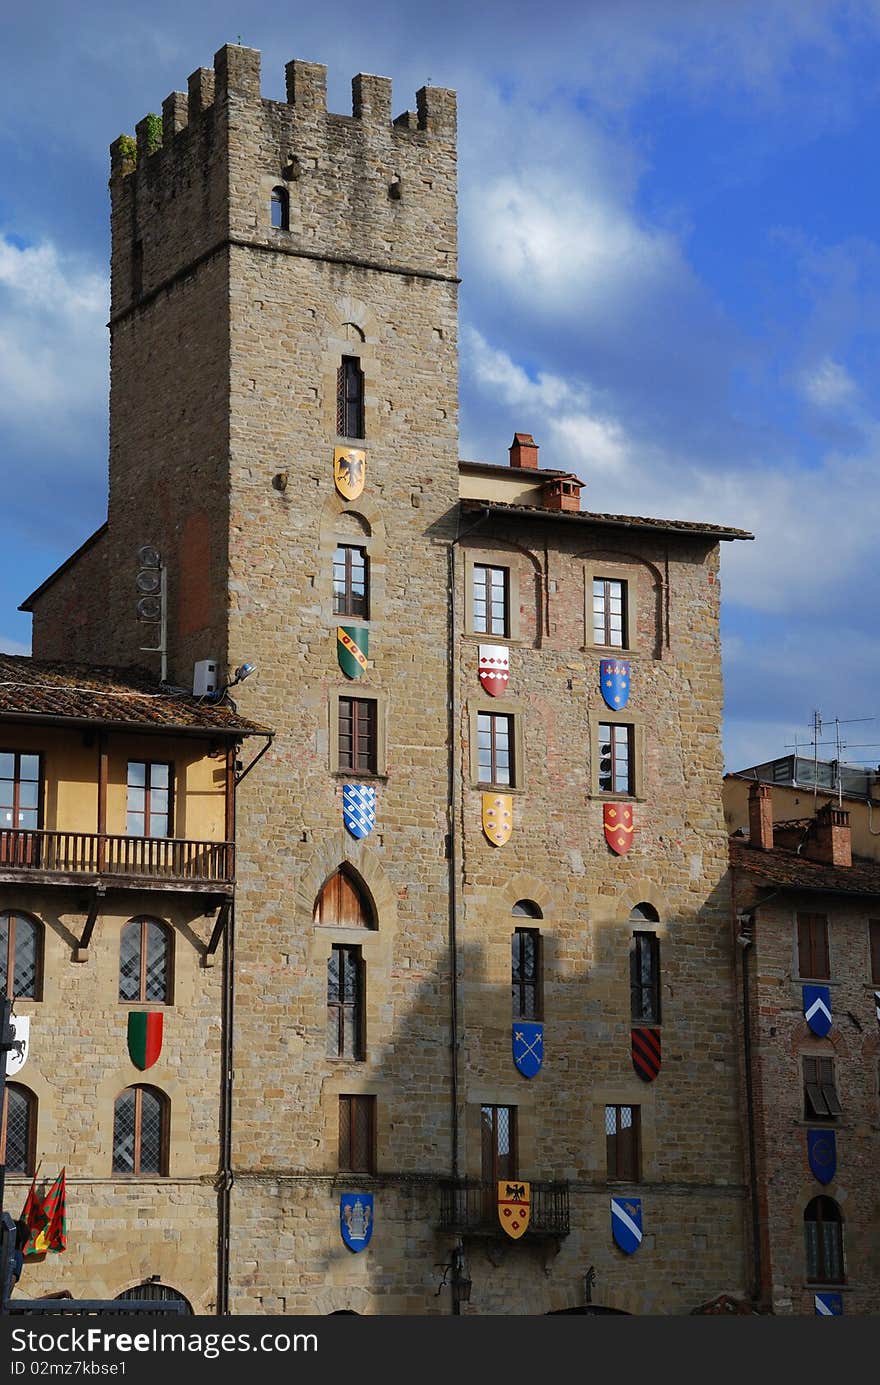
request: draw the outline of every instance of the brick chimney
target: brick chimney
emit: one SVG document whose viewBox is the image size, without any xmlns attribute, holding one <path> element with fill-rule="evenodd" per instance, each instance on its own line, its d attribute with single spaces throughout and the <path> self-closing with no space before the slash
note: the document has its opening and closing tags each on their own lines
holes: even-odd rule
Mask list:
<svg viewBox="0 0 880 1385">
<path fill-rule="evenodd" d="M 766 850 L 772 850 L 774 841 L 771 785 L 756 781 L 751 784 L 749 791 L 749 825 L 750 845 L 755 848 Z"/>
<path fill-rule="evenodd" d="M 574 477 L 554 478 L 543 485 L 543 507 L 548 510 L 561 511 L 580 511 L 581 482 Z"/>
<path fill-rule="evenodd" d="M 851 838 L 849 812 L 827 802 L 817 812 L 811 827 L 803 853 L 813 860 L 836 866 L 847 867 L 852 865 Z"/>
<path fill-rule="evenodd" d="M 515 433 L 509 452 L 511 466 L 532 469 L 538 469 L 538 446 L 531 435 L 523 433 Z"/>
</svg>

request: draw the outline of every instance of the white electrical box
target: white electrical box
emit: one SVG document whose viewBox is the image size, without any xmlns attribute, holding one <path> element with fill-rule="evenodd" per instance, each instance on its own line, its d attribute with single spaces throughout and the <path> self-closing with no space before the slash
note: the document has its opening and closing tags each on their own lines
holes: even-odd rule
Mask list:
<svg viewBox="0 0 880 1385">
<path fill-rule="evenodd" d="M 201 660 L 194 663 L 193 696 L 202 696 L 216 692 L 219 688 L 219 679 L 218 664 L 216 660 Z"/>
</svg>

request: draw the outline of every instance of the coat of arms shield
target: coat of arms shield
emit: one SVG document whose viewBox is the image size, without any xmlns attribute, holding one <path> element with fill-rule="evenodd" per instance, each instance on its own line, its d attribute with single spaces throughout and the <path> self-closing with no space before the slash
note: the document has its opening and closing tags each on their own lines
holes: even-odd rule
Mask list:
<svg viewBox="0 0 880 1385">
<path fill-rule="evenodd" d="M 482 797 L 482 827 L 487 838 L 493 845 L 502 846 L 509 840 L 512 830 L 512 796 L 504 794 L 484 793 Z"/>
<path fill-rule="evenodd" d="M 843 1314 L 843 1299 L 841 1294 L 827 1292 L 814 1294 L 815 1316 L 837 1316 Z"/>
<path fill-rule="evenodd" d="M 18 1015 L 11 1015 L 10 1024 L 13 1031 L 12 1046 L 6 1055 L 6 1077 L 13 1077 L 21 1070 L 27 1059 L 29 1047 L 30 1016 Z"/>
<path fill-rule="evenodd" d="M 163 1033 L 163 1012 L 130 1012 L 128 1016 L 128 1029 L 127 1038 L 129 1055 L 133 1064 L 140 1070 L 146 1070 L 154 1064 L 161 1052 Z"/>
<path fill-rule="evenodd" d="M 345 500 L 353 500 L 360 496 L 364 488 L 366 467 L 366 452 L 362 449 L 342 447 L 336 447 L 334 451 L 334 480 L 337 491 Z"/>
<path fill-rule="evenodd" d="M 836 1171 L 836 1139 L 834 1130 L 820 1129 L 809 1129 L 807 1133 L 808 1160 L 811 1171 L 820 1183 L 827 1184 L 833 1179 Z"/>
<path fill-rule="evenodd" d="M 376 792 L 375 787 L 357 784 L 344 784 L 343 789 L 343 822 L 350 834 L 358 840 L 368 836 L 375 824 L 376 804 Z"/>
<path fill-rule="evenodd" d="M 603 699 L 610 708 L 618 710 L 624 707 L 628 700 L 631 680 L 630 673 L 631 667 L 629 662 L 615 659 L 601 659 L 600 664 L 600 685 Z"/>
<path fill-rule="evenodd" d="M 503 1180 L 498 1182 L 498 1214 L 500 1223 L 507 1235 L 514 1239 L 519 1239 L 527 1229 L 530 1217 L 530 1183 L 517 1180 Z"/>
<path fill-rule="evenodd" d="M 484 690 L 492 696 L 497 696 L 506 690 L 509 682 L 509 651 L 506 646 L 488 645 L 480 644 L 479 649 L 479 680 Z"/>
<path fill-rule="evenodd" d="M 803 1010 L 806 1021 L 811 1031 L 821 1037 L 826 1036 L 831 1029 L 832 1023 L 830 988 L 826 986 L 810 985 L 804 985 L 802 989 L 803 993 Z"/>
<path fill-rule="evenodd" d="M 605 803 L 603 807 L 604 832 L 607 844 L 615 854 L 624 855 L 630 850 L 634 830 L 633 811 L 631 806 L 621 803 Z"/>
<path fill-rule="evenodd" d="M 337 628 L 337 654 L 339 666 L 348 678 L 355 679 L 368 669 L 368 649 L 369 633 L 367 629 L 362 627 L 341 627 Z"/>
<path fill-rule="evenodd" d="M 514 1064 L 525 1078 L 533 1078 L 541 1068 L 543 1060 L 543 1025 L 539 1023 L 520 1021 L 512 1025 L 512 1045 Z"/>
<path fill-rule="evenodd" d="M 617 1198 L 611 1197 L 611 1219 L 613 1239 L 619 1248 L 626 1254 L 632 1254 L 640 1247 L 643 1238 L 641 1198 Z"/>
<path fill-rule="evenodd" d="M 647 1027 L 634 1027 L 631 1031 L 631 1053 L 633 1066 L 638 1076 L 646 1082 L 654 1081 L 661 1067 L 661 1035 L 658 1029 Z"/>
<path fill-rule="evenodd" d="M 368 1244 L 372 1235 L 374 1220 L 373 1194 L 356 1193 L 340 1195 L 340 1227 L 342 1239 L 348 1248 L 355 1252 L 362 1251 Z"/>
</svg>

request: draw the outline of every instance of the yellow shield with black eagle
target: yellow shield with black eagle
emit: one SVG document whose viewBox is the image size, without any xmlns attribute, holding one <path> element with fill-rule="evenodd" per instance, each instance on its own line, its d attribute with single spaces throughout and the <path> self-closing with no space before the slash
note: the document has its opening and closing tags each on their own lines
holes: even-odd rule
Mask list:
<svg viewBox="0 0 880 1385">
<path fill-rule="evenodd" d="M 498 1214 L 500 1223 L 505 1232 L 514 1239 L 521 1237 L 528 1227 L 530 1216 L 530 1183 L 517 1180 L 504 1180 L 498 1182 Z"/>
<path fill-rule="evenodd" d="M 353 500 L 360 496 L 364 488 L 366 469 L 366 452 L 362 449 L 343 447 L 336 447 L 334 451 L 334 481 L 338 492 L 345 500 Z"/>
</svg>

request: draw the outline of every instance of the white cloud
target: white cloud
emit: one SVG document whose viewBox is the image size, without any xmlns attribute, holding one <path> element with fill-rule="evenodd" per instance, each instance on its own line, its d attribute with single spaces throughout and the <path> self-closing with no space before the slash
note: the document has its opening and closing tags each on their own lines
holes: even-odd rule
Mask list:
<svg viewBox="0 0 880 1385">
<path fill-rule="evenodd" d="M 855 383 L 844 366 L 830 357 L 826 357 L 811 368 L 803 372 L 801 379 L 801 387 L 807 400 L 818 407 L 829 408 L 845 403 L 854 397 L 856 390 Z"/>
<path fill-rule="evenodd" d="M 107 313 L 108 289 L 106 278 L 75 257 L 63 255 L 49 242 L 21 248 L 9 235 L 0 235 L 0 421 L 12 429 L 51 435 L 53 449 L 64 452 L 87 430 L 93 429 L 95 416 L 105 409 L 107 384 L 107 346 L 105 325 Z"/>
<path fill-rule="evenodd" d="M 26 645 L 18 641 L 0 634 L 0 653 L 15 655 L 30 655 L 31 651 L 30 645 Z"/>
</svg>

